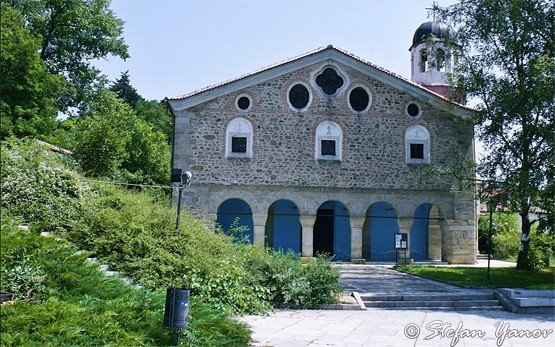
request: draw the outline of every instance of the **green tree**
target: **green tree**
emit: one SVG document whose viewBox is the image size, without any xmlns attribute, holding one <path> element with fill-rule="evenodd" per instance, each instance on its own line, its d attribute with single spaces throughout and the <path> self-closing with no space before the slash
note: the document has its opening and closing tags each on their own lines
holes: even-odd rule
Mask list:
<svg viewBox="0 0 555 347">
<path fill-rule="evenodd" d="M 554 153 L 555 111 L 554 94 L 555 72 L 554 44 L 555 34 L 554 21 L 555 15 L 554 2 L 549 0 L 462 0 L 457 4 L 443 8 L 434 7 L 440 18 L 453 26 L 457 31 L 454 48 L 457 52 L 459 65 L 452 79 L 454 86 L 460 94 L 478 103 L 478 111 L 475 120 L 480 138 L 488 151 L 478 167 L 479 173 L 483 178 L 500 183 L 497 190 L 505 193 L 507 204 L 520 215 L 522 222 L 522 239 L 516 264 L 519 269 L 531 269 L 532 263 L 529 254 L 529 237 L 531 228 L 534 223 L 529 217 L 530 208 L 537 204 L 540 192 L 554 180 L 546 174 L 549 168 L 555 165 Z"/>
<path fill-rule="evenodd" d="M 104 81 L 98 70 L 91 65 L 91 61 L 111 55 L 118 56 L 124 59 L 128 57 L 127 47 L 123 39 L 123 22 L 117 18 L 110 8 L 110 0 L 1 0 L 4 4 L 16 8 L 24 15 L 26 26 L 35 37 L 40 38 L 39 53 L 51 73 L 55 73 L 65 77 L 69 87 L 64 98 L 60 100 L 60 106 L 65 109 L 72 106 L 78 106 L 99 88 L 103 87 Z"/>
<path fill-rule="evenodd" d="M 115 177 L 127 155 L 126 145 L 129 140 L 129 134 L 125 123 L 134 117 L 132 109 L 112 92 L 102 91 L 90 105 L 89 109 L 84 117 L 74 129 L 73 144 L 72 148 L 78 161 L 86 174 L 95 177 Z"/>
<path fill-rule="evenodd" d="M 167 183 L 169 176 L 170 148 L 163 133 L 154 130 L 149 123 L 139 118 L 131 107 L 111 91 L 104 90 L 96 97 L 83 117 L 73 131 L 73 149 L 77 158 L 83 169 L 88 175 L 123 180 L 130 183 Z"/>
<path fill-rule="evenodd" d="M 119 79 L 111 85 L 109 89 L 125 101 L 132 107 L 136 109 L 138 102 L 143 99 L 138 93 L 136 89 L 132 86 L 130 82 L 129 71 L 121 72 L 121 75 Z"/>
<path fill-rule="evenodd" d="M 142 119 L 146 121 L 152 126 L 153 130 L 161 132 L 165 135 L 166 141 L 167 143 L 171 143 L 173 136 L 172 118 L 167 107 L 163 101 L 149 100 L 140 99 L 135 109 L 138 116 Z"/>
<path fill-rule="evenodd" d="M 123 180 L 133 183 L 154 183 L 165 184 L 169 183 L 170 163 L 170 147 L 163 133 L 158 131 L 154 131 L 152 126 L 147 122 L 136 117 L 130 125 L 129 134 L 129 139 L 126 145 L 126 151 L 127 155 L 121 164 L 121 173 Z"/>
<path fill-rule="evenodd" d="M 137 90 L 131 85 L 129 73 L 130 72 L 126 71 L 121 74 L 119 79 L 114 82 L 110 88 L 110 90 L 117 94 L 120 98 L 128 103 L 136 112 L 138 117 L 149 123 L 152 127 L 154 131 L 160 131 L 165 134 L 167 142 L 170 143 L 172 136 L 172 120 L 165 103 L 154 100 L 146 100 L 138 94 Z"/>
<path fill-rule="evenodd" d="M 39 42 L 24 26 L 24 18 L 18 11 L 4 4 L 0 4 L 2 15 L 0 26 L 1 30 L 0 61 L 0 116 L 1 125 L 0 138 L 4 139 L 9 136 L 21 137 L 26 136 L 40 137 L 52 131 L 56 126 L 56 98 L 63 89 L 64 83 L 62 77 L 48 73 L 38 54 Z"/>
</svg>

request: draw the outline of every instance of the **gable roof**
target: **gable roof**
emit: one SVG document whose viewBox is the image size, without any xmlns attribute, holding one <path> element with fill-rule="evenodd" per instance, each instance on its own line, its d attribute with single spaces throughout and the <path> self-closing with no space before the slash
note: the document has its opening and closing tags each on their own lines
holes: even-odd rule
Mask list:
<svg viewBox="0 0 555 347">
<path fill-rule="evenodd" d="M 271 65 L 236 78 L 203 88 L 180 96 L 165 98 L 173 111 L 183 110 L 232 92 L 258 84 L 316 63 L 333 60 L 343 64 L 395 88 L 402 90 L 416 98 L 427 102 L 445 111 L 464 117 L 470 116 L 474 109 L 457 103 L 427 89 L 421 85 L 413 82 L 397 74 L 363 59 L 356 55 L 340 48 L 328 45 L 275 64 Z"/>
</svg>

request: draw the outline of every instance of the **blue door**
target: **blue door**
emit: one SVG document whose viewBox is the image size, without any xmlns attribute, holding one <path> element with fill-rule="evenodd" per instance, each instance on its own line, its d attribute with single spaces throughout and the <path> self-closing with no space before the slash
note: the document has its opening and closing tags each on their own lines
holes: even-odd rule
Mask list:
<svg viewBox="0 0 555 347">
<path fill-rule="evenodd" d="M 414 217 L 410 232 L 410 254 L 412 259 L 417 260 L 428 260 L 428 241 L 429 219 L 430 210 L 433 205 L 426 203 L 421 205 L 415 210 Z"/>
<path fill-rule="evenodd" d="M 252 243 L 253 241 L 253 223 L 252 212 L 248 204 L 242 200 L 238 199 L 228 199 L 219 206 L 217 214 L 217 223 L 221 226 L 223 233 L 230 234 L 238 241 Z M 237 220 L 237 226 L 245 226 L 249 229 L 243 234 L 239 235 L 233 233 L 233 230 L 230 230 L 235 220 Z"/>
<path fill-rule="evenodd" d="M 333 260 L 340 261 L 347 261 L 351 259 L 351 233 L 349 212 L 343 204 L 337 201 L 329 201 L 322 204 L 318 210 L 316 220 L 313 231 L 313 246 L 314 254 L 327 253 L 333 256 Z"/>
<path fill-rule="evenodd" d="M 379 202 L 371 205 L 367 213 L 368 223 L 366 223 L 370 233 L 370 260 L 375 261 L 396 261 L 396 252 L 394 246 L 394 234 L 399 232 L 397 221 L 397 216 L 395 210 L 388 204 L 384 202 Z"/>
<path fill-rule="evenodd" d="M 299 210 L 295 204 L 287 200 L 278 200 L 272 204 L 269 210 L 268 222 L 271 224 L 271 228 L 268 232 L 272 234 L 267 236 L 270 242 L 270 244 L 275 251 L 292 251 L 298 254 L 301 254 L 301 226 L 299 218 Z"/>
</svg>

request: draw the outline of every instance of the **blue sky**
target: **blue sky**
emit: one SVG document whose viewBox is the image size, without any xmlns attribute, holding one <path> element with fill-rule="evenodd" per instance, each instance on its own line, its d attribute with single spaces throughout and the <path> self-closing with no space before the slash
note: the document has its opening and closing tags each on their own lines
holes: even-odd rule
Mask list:
<svg viewBox="0 0 555 347">
<path fill-rule="evenodd" d="M 410 56 L 408 50 L 415 30 L 422 23 L 429 20 L 427 8 L 431 6 L 432 0 L 209 0 L 112 0 L 112 8 L 118 17 L 124 21 L 124 38 L 129 47 L 130 58 L 125 61 L 113 57 L 97 62 L 97 66 L 112 80 L 116 79 L 122 71 L 129 70 L 132 84 L 142 96 L 148 99 L 159 99 L 184 94 L 206 86 L 224 81 L 329 44 L 335 45 L 410 79 Z M 439 0 L 438 5 L 443 6 L 454 4 L 454 0 Z"/>
</svg>

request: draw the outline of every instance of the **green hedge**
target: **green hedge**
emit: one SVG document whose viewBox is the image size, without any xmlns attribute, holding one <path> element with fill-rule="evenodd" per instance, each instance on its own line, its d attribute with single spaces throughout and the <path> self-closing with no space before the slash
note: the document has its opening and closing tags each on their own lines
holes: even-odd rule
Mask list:
<svg viewBox="0 0 555 347">
<path fill-rule="evenodd" d="M 39 236 L 16 228 L 13 220 L 4 217 L 1 222 L 2 232 L 1 257 L 1 291 L 15 292 L 17 301 L 2 305 L 0 332 L 2 346 L 39 345 L 61 346 L 66 345 L 116 345 L 127 346 L 168 345 L 170 341 L 168 331 L 162 327 L 162 320 L 165 292 L 132 287 L 124 284 L 118 279 L 107 277 L 95 266 L 86 261 L 87 254 L 77 253 L 75 247 L 63 240 Z M 228 318 L 223 312 L 216 310 L 197 300 L 192 300 L 189 326 L 182 334 L 184 345 L 200 346 L 248 345 L 250 332 L 243 324 Z M 13 277 L 9 274 L 22 267 L 27 269 L 26 276 Z"/>
</svg>

